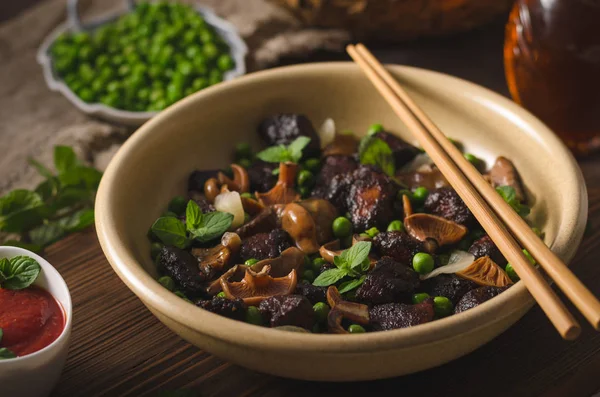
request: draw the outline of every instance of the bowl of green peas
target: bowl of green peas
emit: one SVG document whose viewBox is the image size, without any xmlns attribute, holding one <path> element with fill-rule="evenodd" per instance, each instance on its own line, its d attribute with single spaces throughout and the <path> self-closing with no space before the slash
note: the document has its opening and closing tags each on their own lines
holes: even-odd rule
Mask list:
<svg viewBox="0 0 600 397">
<path fill-rule="evenodd" d="M 185 97 L 210 86 L 241 76 L 246 73 L 245 58 L 248 50 L 246 45 L 233 26 L 205 7 L 160 1 L 151 3 L 127 0 L 127 11 L 83 23 L 77 12 L 78 0 L 69 0 L 67 4 L 67 22 L 59 26 L 47 36 L 38 50 L 37 59 L 43 70 L 45 81 L 51 90 L 60 92 L 74 105 L 87 114 L 124 125 L 139 126 L 165 108 Z"/>
</svg>

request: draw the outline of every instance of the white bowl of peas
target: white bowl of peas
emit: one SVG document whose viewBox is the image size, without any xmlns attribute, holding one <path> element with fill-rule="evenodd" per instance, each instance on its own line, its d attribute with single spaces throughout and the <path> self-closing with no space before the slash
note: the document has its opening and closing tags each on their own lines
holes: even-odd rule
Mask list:
<svg viewBox="0 0 600 397">
<path fill-rule="evenodd" d="M 120 124 L 139 126 L 162 110 L 186 96 L 205 88 L 242 75 L 246 72 L 245 60 L 247 46 L 232 25 L 218 16 L 210 9 L 163 1 L 151 3 L 127 1 L 129 11 L 82 24 L 77 11 L 77 0 L 69 0 L 67 7 L 68 20 L 48 35 L 39 48 L 37 58 L 42 67 L 45 80 L 51 90 L 60 92 L 75 106 L 87 114 Z"/>
</svg>

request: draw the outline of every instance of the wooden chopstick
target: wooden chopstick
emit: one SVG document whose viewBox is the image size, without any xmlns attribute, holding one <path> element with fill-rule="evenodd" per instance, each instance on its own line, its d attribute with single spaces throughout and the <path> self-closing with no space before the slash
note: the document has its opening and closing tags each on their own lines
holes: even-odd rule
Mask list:
<svg viewBox="0 0 600 397">
<path fill-rule="evenodd" d="M 521 217 L 500 197 L 492 186 L 483 178 L 479 172 L 446 137 L 443 133 L 416 104 L 400 85 L 382 66 L 364 45 L 358 44 L 356 49 L 384 80 L 409 109 L 437 141 L 470 181 L 480 194 L 492 207 L 508 228 L 521 244 L 537 261 L 550 277 L 581 312 L 596 330 L 600 330 L 600 302 L 566 265 L 562 260 L 555 255 L 533 231 Z M 520 270 L 516 269 L 518 275 Z"/>
<path fill-rule="evenodd" d="M 556 295 L 541 275 L 529 262 L 524 255 L 520 247 L 487 203 L 434 137 L 427 130 L 397 95 L 391 86 L 399 84 L 390 76 L 392 84 L 384 80 L 372 66 L 373 60 L 380 65 L 373 57 L 371 62 L 367 61 L 363 55 L 364 51 L 358 52 L 355 46 L 351 45 L 346 48 L 349 54 L 380 92 L 392 108 L 413 134 L 418 141 L 465 203 L 490 237 L 496 244 L 501 252 L 514 267 L 524 284 L 563 338 L 568 340 L 572 340 L 578 337 L 581 331 L 580 326 Z M 382 66 L 380 69 L 387 73 Z"/>
</svg>

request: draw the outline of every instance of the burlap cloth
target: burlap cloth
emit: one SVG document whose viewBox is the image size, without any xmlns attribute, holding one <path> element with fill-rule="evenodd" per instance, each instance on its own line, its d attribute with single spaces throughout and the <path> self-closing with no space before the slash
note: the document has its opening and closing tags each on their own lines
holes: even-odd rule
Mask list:
<svg viewBox="0 0 600 397">
<path fill-rule="evenodd" d="M 87 117 L 73 106 L 59 93 L 50 91 L 45 84 L 40 68 L 35 59 L 37 49 L 44 37 L 59 24 L 65 20 L 65 0 L 47 0 L 17 17 L 0 25 L 0 195 L 11 189 L 23 187 L 32 188 L 41 180 L 27 162 L 29 156 L 51 165 L 53 145 L 62 144 L 73 146 L 78 153 L 99 169 L 104 169 L 116 149 L 131 134 L 132 130 Z M 316 50 L 341 50 L 350 37 L 344 31 L 302 29 L 298 21 L 285 11 L 269 4 L 264 0 L 204 0 L 198 2 L 209 6 L 236 26 L 246 41 L 250 49 L 248 64 L 249 71 L 260 69 L 276 65 L 282 57 L 305 56 Z M 80 9 L 83 15 L 97 15 L 123 8 L 124 0 L 81 0 Z"/>
</svg>

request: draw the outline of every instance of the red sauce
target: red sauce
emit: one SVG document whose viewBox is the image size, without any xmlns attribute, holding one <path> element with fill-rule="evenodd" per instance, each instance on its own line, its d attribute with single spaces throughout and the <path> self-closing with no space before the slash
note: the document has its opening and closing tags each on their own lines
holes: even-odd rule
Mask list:
<svg viewBox="0 0 600 397">
<path fill-rule="evenodd" d="M 59 337 L 65 326 L 65 317 L 61 306 L 50 293 L 38 287 L 32 286 L 22 290 L 16 290 L 0 289 L 0 327 L 3 331 L 3 337 L 0 343 L 0 347 L 5 347 L 12 351 L 18 356 L 22 356 L 36 352 L 49 345 Z"/>
</svg>

